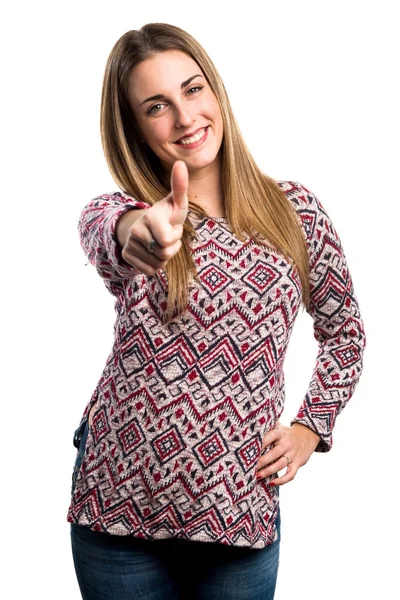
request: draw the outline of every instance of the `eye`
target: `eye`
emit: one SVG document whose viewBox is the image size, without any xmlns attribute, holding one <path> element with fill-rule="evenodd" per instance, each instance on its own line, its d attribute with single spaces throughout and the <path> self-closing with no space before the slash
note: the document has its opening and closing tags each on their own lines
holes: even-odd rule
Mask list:
<svg viewBox="0 0 400 600">
<path fill-rule="evenodd" d="M 188 93 L 192 91 L 193 90 L 199 90 L 203 89 L 203 86 L 199 85 L 197 86 L 195 86 L 189 89 L 188 92 Z"/>
<path fill-rule="evenodd" d="M 154 105 L 150 108 L 148 109 L 147 114 L 152 114 L 156 112 L 158 112 L 158 110 L 154 110 L 158 108 L 157 107 L 163 106 L 163 104 L 159 104 L 161 103 Z"/>
<path fill-rule="evenodd" d="M 154 105 L 147 110 L 147 114 L 153 114 L 158 113 L 160 109 L 157 107 L 161 107 L 166 105 L 162 103 L 157 103 L 159 104 Z M 194 86 L 188 89 L 187 94 L 192 95 L 198 91 L 202 90 L 204 86 L 198 85 L 199 86 Z"/>
</svg>

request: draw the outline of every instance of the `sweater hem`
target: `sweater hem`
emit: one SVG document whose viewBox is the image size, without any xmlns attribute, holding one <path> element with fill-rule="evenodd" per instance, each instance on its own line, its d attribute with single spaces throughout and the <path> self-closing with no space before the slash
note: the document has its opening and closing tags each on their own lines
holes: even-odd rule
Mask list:
<svg viewBox="0 0 400 600">
<path fill-rule="evenodd" d="M 110 524 L 106 524 L 103 518 L 99 518 L 94 521 L 89 521 L 81 515 L 75 516 L 70 509 L 66 520 L 71 524 L 82 526 L 94 532 L 98 532 L 125 537 L 129 536 L 152 541 L 172 539 L 190 542 L 217 543 L 229 546 L 239 547 L 253 549 L 262 549 L 278 540 L 278 533 L 275 521 L 270 524 L 265 534 L 259 533 L 256 537 L 250 538 L 243 534 L 236 534 L 234 542 L 230 533 L 224 532 L 220 534 L 212 532 L 208 535 L 203 532 L 194 533 L 190 535 L 183 529 L 173 529 L 161 526 L 156 530 L 151 530 L 142 526 L 135 528 L 128 528 L 120 523 Z"/>
</svg>

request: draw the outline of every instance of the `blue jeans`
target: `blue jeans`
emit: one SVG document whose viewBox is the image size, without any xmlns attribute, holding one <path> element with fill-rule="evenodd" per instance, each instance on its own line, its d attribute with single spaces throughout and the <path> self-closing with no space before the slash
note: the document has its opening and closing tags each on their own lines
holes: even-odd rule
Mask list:
<svg viewBox="0 0 400 600">
<path fill-rule="evenodd" d="M 269 600 L 273 600 L 274 596 L 278 569 L 280 540 L 280 515 L 278 511 L 277 522 L 278 540 L 263 549 L 254 549 L 207 542 L 188 541 L 179 539 L 147 540 L 130 536 L 121 536 L 93 531 L 86 527 L 71 523 L 70 528 L 72 551 L 76 575 L 83 600 Z M 80 442 L 76 465 L 80 465 L 88 429 L 86 425 Z M 77 472 L 75 464 L 73 479 Z"/>
</svg>

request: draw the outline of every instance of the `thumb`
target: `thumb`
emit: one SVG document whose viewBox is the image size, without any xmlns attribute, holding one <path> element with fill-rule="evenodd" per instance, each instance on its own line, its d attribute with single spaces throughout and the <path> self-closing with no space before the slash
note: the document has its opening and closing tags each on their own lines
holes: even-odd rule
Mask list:
<svg viewBox="0 0 400 600">
<path fill-rule="evenodd" d="M 171 225 L 179 224 L 183 224 L 186 220 L 188 208 L 188 194 L 187 196 L 189 179 L 188 172 L 185 162 L 181 160 L 174 162 L 171 172 L 171 198 L 173 206 L 170 221 Z"/>
</svg>

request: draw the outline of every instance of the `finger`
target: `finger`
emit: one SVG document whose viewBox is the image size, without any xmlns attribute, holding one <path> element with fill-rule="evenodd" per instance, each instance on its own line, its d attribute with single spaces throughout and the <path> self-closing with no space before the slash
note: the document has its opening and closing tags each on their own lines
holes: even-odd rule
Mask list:
<svg viewBox="0 0 400 600">
<path fill-rule="evenodd" d="M 186 220 L 188 208 L 188 188 L 189 180 L 188 171 L 186 165 L 183 160 L 178 160 L 173 165 L 171 173 L 171 190 L 173 206 L 172 214 L 170 220 L 171 225 L 182 225 Z"/>
<path fill-rule="evenodd" d="M 165 226 L 160 219 L 155 219 L 147 214 L 139 221 L 134 223 L 130 230 L 130 235 L 127 241 L 126 245 L 128 249 L 137 249 L 138 242 L 146 253 L 152 254 L 163 260 L 169 259 L 178 250 L 177 243 L 182 237 L 183 227 L 179 225 L 172 227 L 169 225 Z M 153 239 L 156 243 L 155 247 L 149 247 Z M 173 253 L 168 249 L 173 246 Z"/>
<path fill-rule="evenodd" d="M 271 480 L 268 484 L 269 486 L 274 487 L 275 487 L 286 484 L 294 479 L 298 471 L 299 467 L 296 466 L 292 463 L 287 467 L 285 475 L 282 476 Z"/>
<path fill-rule="evenodd" d="M 277 460 L 268 464 L 263 464 L 257 471 L 257 476 L 262 477 L 268 477 L 279 471 L 283 470 L 284 468 L 288 467 L 288 461 L 284 456 L 280 456 Z"/>
<path fill-rule="evenodd" d="M 163 265 L 159 266 L 153 266 L 142 260 L 137 257 L 135 257 L 134 261 L 132 261 L 131 265 L 141 273 L 148 276 L 152 276 L 156 274 L 159 270 L 159 269 L 164 267 L 167 263 L 163 263 Z"/>
<path fill-rule="evenodd" d="M 182 239 L 183 229 L 183 225 L 177 225 L 171 226 L 169 223 L 166 227 L 163 222 L 153 222 L 145 236 L 146 242 L 142 241 L 147 250 L 152 239 L 154 239 L 157 245 L 153 248 L 153 252 L 162 257 L 167 256 L 168 253 L 163 252 L 172 246 L 176 246 L 177 242 Z"/>
<path fill-rule="evenodd" d="M 121 255 L 125 262 L 145 273 L 151 275 L 156 271 L 166 266 L 168 260 L 161 260 L 156 256 L 145 249 L 141 243 L 134 241 L 129 244 L 129 246 L 125 246 L 122 250 Z M 144 266 L 145 270 L 142 270 Z"/>
<path fill-rule="evenodd" d="M 181 239 L 179 239 L 165 247 L 160 247 L 157 243 L 153 250 L 151 250 L 140 241 L 133 241 L 126 245 L 125 252 L 128 256 L 137 257 L 151 265 L 158 268 L 163 268 L 168 261 L 180 250 L 182 243 Z"/>
<path fill-rule="evenodd" d="M 282 438 L 284 434 L 282 430 L 274 428 L 274 429 L 269 430 L 264 436 L 262 441 L 262 445 L 261 449 L 263 450 L 264 449 L 272 444 L 279 442 Z"/>
<path fill-rule="evenodd" d="M 160 247 L 156 245 L 153 252 L 153 256 L 155 254 L 157 258 L 161 260 L 166 262 L 170 260 L 180 249 L 182 245 L 181 239 L 179 239 L 174 242 L 169 244 L 165 247 Z"/>
<path fill-rule="evenodd" d="M 289 456 L 289 453 L 293 450 L 293 446 L 288 439 L 281 439 L 280 442 L 273 446 L 265 452 L 261 454 L 259 458 L 257 463 L 259 468 L 265 467 L 270 464 L 274 463 L 282 457 Z M 285 463 L 287 464 L 287 459 Z"/>
</svg>

